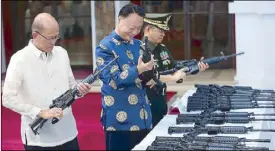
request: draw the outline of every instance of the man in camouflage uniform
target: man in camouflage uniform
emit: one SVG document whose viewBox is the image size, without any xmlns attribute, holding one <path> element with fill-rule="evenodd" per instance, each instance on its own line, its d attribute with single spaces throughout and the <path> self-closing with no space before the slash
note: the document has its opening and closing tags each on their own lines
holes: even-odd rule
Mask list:
<svg viewBox="0 0 275 151">
<path fill-rule="evenodd" d="M 143 28 L 144 36 L 142 40 L 144 43 L 145 36 L 149 37 L 148 38 L 148 47 L 152 52 L 154 56 L 155 66 L 158 71 L 163 71 L 168 70 L 173 68 L 176 62 L 174 60 L 169 51 L 164 44 L 161 43 L 165 35 L 165 32 L 169 31 L 168 22 L 171 16 L 170 14 L 146 14 L 144 20 L 144 24 Z M 161 88 L 156 85 L 157 89 L 151 89 L 151 87 L 146 88 L 148 99 L 150 100 L 151 106 L 152 119 L 153 127 L 163 118 L 163 116 L 167 114 L 166 87 L 166 82 L 173 81 L 177 81 L 183 78 L 186 74 L 180 70 L 171 75 L 160 75 L 160 79 L 164 84 Z M 208 65 L 201 63 L 199 63 L 200 72 L 208 68 Z"/>
</svg>

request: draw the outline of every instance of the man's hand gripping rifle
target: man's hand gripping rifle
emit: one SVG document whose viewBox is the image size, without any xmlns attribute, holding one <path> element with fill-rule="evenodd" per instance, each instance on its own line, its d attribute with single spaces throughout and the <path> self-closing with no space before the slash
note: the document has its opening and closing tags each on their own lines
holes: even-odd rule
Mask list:
<svg viewBox="0 0 275 151">
<path fill-rule="evenodd" d="M 57 98 L 53 100 L 53 102 L 50 106 L 49 108 L 55 108 L 53 107 L 62 108 L 62 110 L 63 110 L 71 105 L 76 99 L 76 97 L 80 97 L 82 96 L 77 88 L 77 86 L 76 86 L 73 88 L 68 90 Z M 96 70 L 95 74 L 90 74 L 87 78 L 82 81 L 82 83 L 86 83 L 91 84 L 96 81 L 97 78 L 100 73 L 118 59 L 118 56 L 114 56 L 116 57 L 105 66 L 99 70 L 96 69 Z M 38 115 L 37 116 L 33 122 L 29 125 L 36 136 L 38 133 L 39 135 L 38 130 L 43 127 L 43 125 L 49 120 L 43 118 Z M 60 120 L 57 118 L 53 118 L 52 120 L 52 124 L 54 124 L 58 122 Z"/>
<path fill-rule="evenodd" d="M 187 75 L 191 74 L 195 74 L 199 72 L 199 70 L 198 61 L 194 59 L 186 61 L 181 61 L 177 62 L 174 68 L 172 69 L 160 72 L 159 71 L 159 75 L 166 75 L 171 74 L 183 68 L 183 70 Z M 239 53 L 235 54 L 227 55 L 226 57 L 221 51 L 222 56 L 214 57 L 206 59 L 200 60 L 200 62 L 202 62 L 206 64 L 211 65 L 216 64 L 224 60 L 227 60 L 229 58 L 244 54 L 244 52 Z"/>
</svg>

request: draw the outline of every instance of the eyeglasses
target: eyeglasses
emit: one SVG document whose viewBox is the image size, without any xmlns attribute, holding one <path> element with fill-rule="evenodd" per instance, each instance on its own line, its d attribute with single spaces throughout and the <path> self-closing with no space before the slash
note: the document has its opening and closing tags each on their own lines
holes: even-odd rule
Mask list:
<svg viewBox="0 0 275 151">
<path fill-rule="evenodd" d="M 41 32 L 35 31 L 37 33 L 44 38 L 49 41 L 53 44 L 57 41 L 55 40 L 58 40 L 60 38 L 60 34 L 57 35 L 50 38 L 48 38 L 40 33 Z"/>
<path fill-rule="evenodd" d="M 160 33 L 164 33 L 165 35 L 166 31 L 156 27 L 153 27 L 153 31 L 154 30 Z"/>
</svg>

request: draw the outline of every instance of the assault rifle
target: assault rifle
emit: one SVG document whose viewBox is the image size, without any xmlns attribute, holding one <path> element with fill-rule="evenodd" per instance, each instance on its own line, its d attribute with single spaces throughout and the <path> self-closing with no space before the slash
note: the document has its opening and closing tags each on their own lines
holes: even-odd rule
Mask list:
<svg viewBox="0 0 275 151">
<path fill-rule="evenodd" d="M 250 104 L 237 104 L 233 105 L 232 103 L 232 105 L 228 104 L 218 104 L 211 106 L 210 105 L 206 106 L 200 104 L 198 104 L 202 102 L 198 102 L 195 104 L 187 104 L 187 110 L 188 112 L 192 111 L 196 111 L 207 110 L 213 108 L 216 110 L 224 112 L 237 109 L 244 109 L 261 108 L 275 108 L 275 106 L 274 105 L 270 105 L 268 106 L 266 105 L 262 106 L 264 105 Z"/>
<path fill-rule="evenodd" d="M 74 103 L 77 97 L 81 97 L 81 95 L 78 89 L 77 90 L 77 86 L 76 86 L 73 88 L 68 90 L 61 95 L 57 98 L 53 100 L 53 102 L 49 107 L 49 108 L 53 108 L 55 107 L 64 109 L 70 106 Z M 37 115 L 34 121 L 30 124 L 29 125 L 34 133 L 35 135 L 39 134 L 38 130 L 42 128 L 43 126 L 48 120 L 43 118 L 38 115 Z M 82 83 L 86 83 L 91 84 L 96 80 L 98 76 L 103 70 L 109 66 L 115 61 L 118 59 L 118 56 L 114 56 L 116 57 L 105 66 L 99 70 L 95 70 L 97 71 L 93 74 L 90 74 L 87 78 L 82 81 Z M 57 123 L 60 120 L 57 118 L 53 118 L 51 122 L 53 124 Z"/>
<path fill-rule="evenodd" d="M 255 94 L 249 93 L 244 93 L 247 91 L 241 91 L 237 89 L 222 88 L 214 87 L 198 87 L 196 91 L 192 96 L 219 96 L 224 98 L 235 99 L 251 100 L 260 101 L 275 101 L 275 97 L 274 97 L 273 93 L 257 93 L 259 94 L 253 93 Z"/>
<path fill-rule="evenodd" d="M 178 117 L 182 117 L 189 118 L 187 117 L 196 118 L 200 118 L 204 116 L 219 117 L 243 117 L 260 116 L 275 116 L 275 112 L 274 114 L 270 113 L 269 115 L 269 113 L 261 114 L 256 114 L 253 112 L 222 112 L 214 113 L 210 113 L 206 115 L 202 115 L 203 111 L 202 113 L 184 113 L 178 114 Z"/>
<path fill-rule="evenodd" d="M 177 118 L 176 117 L 176 122 L 177 124 L 188 123 L 195 123 L 195 125 L 200 125 L 202 126 L 206 124 L 215 124 L 234 123 L 248 123 L 252 121 L 275 121 L 275 118 L 257 118 L 254 116 L 275 116 L 275 114 L 257 114 L 245 112 L 227 112 L 213 113 L 213 111 L 211 110 L 207 110 L 198 114 L 200 113 L 195 114 L 193 113 L 179 114 Z"/>
<path fill-rule="evenodd" d="M 228 59 L 229 58 L 244 54 L 244 52 L 238 53 L 233 54 L 226 56 L 221 52 L 221 55 L 223 56 L 214 57 L 198 61 L 194 59 L 189 61 L 180 62 L 176 63 L 175 67 L 173 69 L 160 72 L 158 73 L 161 75 L 166 75 L 171 74 L 181 69 L 183 69 L 183 70 L 187 75 L 192 74 L 197 74 L 195 73 L 199 72 L 199 68 L 198 64 L 199 62 L 208 63 L 206 64 L 211 65 L 216 64 L 220 62 Z"/>
<path fill-rule="evenodd" d="M 257 97 L 242 95 L 244 96 L 240 95 L 221 95 L 214 93 L 205 93 L 195 92 L 197 93 L 193 93 L 192 96 L 195 97 L 199 98 L 200 97 L 202 99 L 214 98 L 219 97 L 220 99 L 233 101 L 238 102 L 246 102 L 244 101 L 249 102 L 247 101 L 251 102 L 255 102 L 268 101 L 268 102 L 270 101 L 274 102 L 275 100 L 275 98 L 269 97 Z"/>
<path fill-rule="evenodd" d="M 262 104 L 255 102 L 231 102 L 227 100 L 222 100 L 217 97 L 218 98 L 208 98 L 208 100 L 194 97 L 190 97 L 189 96 L 187 105 L 187 109 L 188 113 L 190 111 L 204 110 L 213 109 L 223 111 L 229 111 L 232 109 L 238 109 L 257 108 L 275 108 L 275 105 L 271 104 Z"/>
<path fill-rule="evenodd" d="M 199 132 L 197 131 L 193 131 L 191 132 L 190 132 L 186 134 L 182 137 L 184 141 L 184 142 L 189 143 L 187 142 L 192 142 L 197 135 L 199 135 Z M 172 148 L 167 146 L 163 146 L 159 147 L 161 146 L 150 146 L 146 149 L 149 150 L 147 149 L 152 150 L 150 149 L 156 150 L 154 149 L 163 150 L 177 150 L 177 146 L 176 148 Z M 160 147 L 164 147 L 162 148 Z"/>
<path fill-rule="evenodd" d="M 231 99 L 220 97 L 216 97 L 200 96 L 189 96 L 188 99 L 188 103 L 193 104 L 200 102 L 201 103 L 207 103 L 205 104 L 214 103 L 218 103 L 234 105 L 244 104 L 248 104 L 263 105 L 272 105 L 273 102 L 269 101 L 264 102 L 260 101 L 256 101 L 243 99 Z"/>
<path fill-rule="evenodd" d="M 272 141 L 269 139 L 253 139 L 241 138 L 233 136 L 197 136 L 193 139 L 196 141 L 214 142 L 217 143 L 223 143 L 238 144 L 246 142 L 256 142 L 269 143 Z M 172 137 L 160 136 L 156 136 L 154 142 L 182 142 L 186 141 L 184 139 L 186 138 L 182 137 Z"/>
<path fill-rule="evenodd" d="M 187 133 L 195 131 L 197 131 L 202 134 L 203 133 L 210 135 L 225 134 L 245 134 L 249 132 L 250 131 L 254 131 L 271 132 L 275 132 L 275 129 L 254 129 L 253 127 L 237 126 L 207 126 L 203 127 L 199 126 L 191 127 L 176 127 L 170 126 L 168 129 L 168 134 L 172 134 L 174 133 L 178 134 Z"/>
<path fill-rule="evenodd" d="M 204 84 L 195 84 L 195 87 L 198 88 L 217 88 L 227 90 L 232 90 L 233 92 L 237 91 L 235 92 L 246 93 L 275 93 L 275 91 L 274 90 L 270 90 L 264 89 L 265 90 L 259 89 L 255 89 L 249 86 L 232 86 L 226 85 L 220 86 L 216 84 L 202 85 Z"/>
<path fill-rule="evenodd" d="M 208 109 L 206 108 L 217 106 L 223 106 L 228 107 L 222 110 L 224 111 L 229 111 L 229 107 L 232 109 L 251 108 L 274 108 L 273 104 L 270 104 L 266 102 L 271 102 L 275 100 L 271 98 L 260 98 L 253 100 L 246 97 L 246 98 L 234 96 L 224 96 L 220 95 L 220 90 L 215 88 L 213 85 L 211 88 L 212 90 L 207 92 L 207 93 L 199 91 L 202 90 L 208 90 L 206 89 L 197 89 L 197 92 L 192 95 L 193 96 L 188 97 L 188 105 L 187 103 L 188 108 L 187 109 L 188 111 L 201 110 Z M 208 86 L 199 86 L 202 87 L 206 87 L 210 89 Z M 262 101 L 266 101 L 263 104 Z"/>
<path fill-rule="evenodd" d="M 192 123 L 196 123 L 194 124 L 199 125 L 214 124 L 218 125 L 226 123 L 232 123 L 243 124 L 248 123 L 252 121 L 275 121 L 274 117 L 273 119 L 258 118 L 252 117 L 204 117 L 200 118 L 186 117 L 177 117 L 176 120 L 176 124 Z"/>
<path fill-rule="evenodd" d="M 272 141 L 269 139 L 251 139 L 241 138 L 230 136 L 223 136 L 205 137 L 197 136 L 186 139 L 186 135 L 183 137 L 169 137 L 157 136 L 153 143 L 145 150 L 218 150 L 269 150 L 268 148 L 262 147 L 249 147 L 244 144 L 241 143 L 245 142 L 256 142 L 269 143 Z M 190 133 L 194 133 L 196 131 L 194 131 Z"/>
<path fill-rule="evenodd" d="M 188 145 L 190 147 L 195 145 L 198 146 L 205 147 L 209 146 L 216 147 L 224 147 L 226 148 L 231 147 L 229 148 L 236 147 L 243 147 L 246 145 L 242 144 L 237 144 L 223 143 L 209 142 L 201 141 L 197 141 L 195 140 L 190 143 L 186 143 L 170 141 L 164 142 L 158 142 L 154 141 L 151 145 L 152 146 L 165 146 L 174 148 L 177 147 L 182 146 L 186 146 Z"/>
<path fill-rule="evenodd" d="M 224 85 L 226 86 L 221 86 L 213 84 L 207 85 L 195 84 L 196 89 L 197 87 L 197 92 L 206 93 L 217 93 L 221 95 L 226 95 L 243 97 L 244 96 L 256 98 L 258 97 L 261 98 L 261 97 L 266 98 L 271 98 L 275 97 L 275 93 L 274 90 L 264 90 L 254 89 L 250 87 L 242 86 L 230 86 Z"/>
<path fill-rule="evenodd" d="M 146 150 L 184 150 L 188 151 L 193 150 L 227 150 L 236 151 L 234 150 L 242 151 L 246 151 L 250 150 L 257 151 L 269 151 L 269 148 L 263 147 L 251 147 L 243 145 L 236 145 L 236 146 L 229 144 L 213 143 L 197 142 L 193 144 L 185 144 L 172 142 L 169 142 L 165 143 L 156 143 L 158 144 L 148 146 Z"/>
<path fill-rule="evenodd" d="M 222 136 L 206 137 L 196 136 L 197 131 L 192 131 L 183 137 L 167 137 L 157 136 L 153 143 L 145 150 L 217 150 L 215 149 L 222 150 L 269 150 L 268 148 L 256 147 L 250 147 L 246 146 L 241 142 L 259 142 L 268 143 L 272 140 L 268 139 L 251 139 L 241 138 L 230 136 Z M 189 137 L 185 136 L 190 135 L 192 132 L 193 136 Z"/>
<path fill-rule="evenodd" d="M 221 86 L 221 87 L 217 85 L 197 85 L 196 83 L 195 87 L 197 88 L 196 93 L 203 95 L 204 94 L 210 94 L 208 93 L 214 94 L 220 96 L 229 96 L 235 98 L 249 98 L 259 100 L 265 100 L 263 101 L 270 100 L 274 100 L 275 93 L 271 91 L 274 91 L 272 90 L 250 90 L 232 87 L 230 86 Z"/>
<path fill-rule="evenodd" d="M 142 73 L 143 77 L 147 82 L 152 79 L 156 82 L 156 85 L 161 86 L 164 84 L 159 80 L 159 78 L 158 72 L 156 68 L 157 67 L 153 67 L 153 69 L 148 71 L 144 71 L 146 72 Z M 152 55 L 151 51 L 148 46 L 148 38 L 146 35 L 145 40 L 144 47 L 141 47 L 141 48 L 143 51 L 142 61 L 145 63 L 149 62 L 151 59 L 151 55 Z"/>
<path fill-rule="evenodd" d="M 237 104 L 255 104 L 259 105 L 260 104 L 264 105 L 264 104 L 268 105 L 272 105 L 273 102 L 271 101 L 267 101 L 265 102 L 252 100 L 246 99 L 231 99 L 226 97 L 222 97 L 218 96 L 216 97 L 208 96 L 207 94 L 204 96 L 196 96 L 198 95 L 190 96 L 188 98 L 188 102 L 191 103 L 204 102 L 209 103 L 213 102 L 216 103 L 220 103 Z M 202 101 L 202 100 L 206 100 L 207 101 Z"/>
<path fill-rule="evenodd" d="M 178 150 L 179 149 L 188 150 L 186 149 L 197 150 L 207 150 L 213 148 L 219 148 L 222 150 L 240 150 L 251 149 L 256 150 L 254 149 L 265 150 L 269 150 L 268 148 L 258 147 L 249 147 L 243 144 L 231 144 L 210 142 L 200 141 L 194 141 L 190 143 L 172 142 L 154 142 L 150 145 L 153 146 L 164 146 L 176 149 Z"/>
</svg>

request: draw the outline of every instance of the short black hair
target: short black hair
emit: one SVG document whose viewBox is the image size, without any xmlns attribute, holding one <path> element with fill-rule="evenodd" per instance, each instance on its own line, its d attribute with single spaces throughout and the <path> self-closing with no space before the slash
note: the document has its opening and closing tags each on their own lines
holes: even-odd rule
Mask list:
<svg viewBox="0 0 275 151">
<path fill-rule="evenodd" d="M 145 13 L 143 9 L 139 6 L 135 4 L 131 3 L 128 4 L 122 7 L 120 11 L 119 10 L 119 14 L 118 16 L 124 17 L 124 18 L 129 16 L 131 14 L 135 13 L 142 17 L 145 17 Z"/>
</svg>

